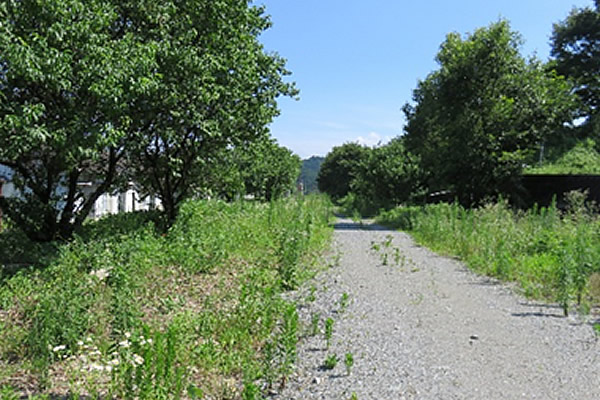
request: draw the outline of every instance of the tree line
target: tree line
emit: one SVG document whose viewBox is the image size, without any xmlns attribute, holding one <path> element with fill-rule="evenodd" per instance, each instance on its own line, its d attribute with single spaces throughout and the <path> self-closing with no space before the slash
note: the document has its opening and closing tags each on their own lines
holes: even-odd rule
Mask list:
<svg viewBox="0 0 600 400">
<path fill-rule="evenodd" d="M 410 102 L 403 107 L 406 124 L 403 134 L 384 146 L 369 148 L 351 142 L 334 148 L 324 160 L 318 179 L 320 189 L 353 208 L 369 213 L 403 203 L 426 201 L 431 195 L 447 194 L 469 208 L 501 194 L 519 202 L 519 179 L 524 169 L 538 164 L 545 154 L 554 152 L 557 159 L 567 150 L 584 142 L 596 147 L 600 146 L 600 0 L 596 0 L 595 7 L 574 8 L 565 20 L 555 24 L 551 38 L 551 60 L 544 63 L 534 57 L 526 58 L 520 54 L 521 36 L 511 29 L 508 21 L 502 20 L 464 36 L 454 33 L 448 34 L 436 57 L 439 67 L 418 83 Z"/>
<path fill-rule="evenodd" d="M 231 198 L 240 193 L 251 193 L 266 200 L 276 196 L 294 184 L 301 161 L 270 138 L 267 126 L 279 112 L 276 101 L 279 96 L 297 96 L 295 85 L 284 80 L 288 73 L 282 57 L 265 51 L 258 38 L 271 24 L 263 9 L 246 0 L 191 0 L 187 1 L 111 0 L 7 0 L 0 3 L 0 163 L 13 171 L 12 181 L 22 194 L 18 198 L 0 199 L 0 207 L 33 240 L 44 241 L 69 238 L 82 224 L 100 195 L 133 182 L 140 193 L 156 195 L 161 201 L 168 221 L 172 223 L 182 202 L 191 197 L 210 194 Z M 83 181 L 95 183 L 94 190 L 87 193 L 81 185 Z"/>
</svg>

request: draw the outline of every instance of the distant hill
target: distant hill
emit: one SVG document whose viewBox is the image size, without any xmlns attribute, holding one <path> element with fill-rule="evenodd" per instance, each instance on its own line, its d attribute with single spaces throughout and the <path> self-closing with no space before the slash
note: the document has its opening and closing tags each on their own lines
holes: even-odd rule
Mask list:
<svg viewBox="0 0 600 400">
<path fill-rule="evenodd" d="M 324 161 L 324 157 L 314 156 L 308 159 L 304 160 L 303 159 L 301 173 L 298 181 L 303 183 L 305 189 L 305 193 L 311 193 L 318 192 L 317 182 L 317 178 L 321 165 Z"/>
</svg>

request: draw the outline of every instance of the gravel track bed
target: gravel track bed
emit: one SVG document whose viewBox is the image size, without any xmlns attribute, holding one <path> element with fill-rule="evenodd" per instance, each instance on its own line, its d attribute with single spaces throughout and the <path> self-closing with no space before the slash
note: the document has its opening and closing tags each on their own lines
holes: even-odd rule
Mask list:
<svg viewBox="0 0 600 400">
<path fill-rule="evenodd" d="M 299 346 L 296 370 L 280 394 L 273 394 L 273 399 L 351 399 L 354 392 L 358 400 L 373 399 L 600 399 L 600 346 L 592 327 L 592 318 L 564 317 L 558 306 L 529 301 L 517 295 L 511 287 L 474 274 L 456 260 L 439 256 L 415 244 L 407 234 L 372 226 L 367 229 L 348 220 L 338 220 L 334 238 L 334 251 L 338 253 L 337 265 L 325 271 L 295 294 L 300 306 L 299 312 L 304 330 Z M 332 346 L 327 350 L 323 332 L 323 321 L 329 317 L 335 320 Z M 321 333 L 311 337 L 310 320 L 315 313 L 320 313 Z M 328 371 L 322 367 L 327 355 L 336 353 L 340 360 L 334 369 Z M 353 353 L 354 365 L 348 375 L 344 362 L 344 354 Z M 341 307 L 340 300 L 345 292 L 350 296 L 347 307 Z M 379 251 L 373 249 L 373 242 L 380 247 Z"/>
</svg>

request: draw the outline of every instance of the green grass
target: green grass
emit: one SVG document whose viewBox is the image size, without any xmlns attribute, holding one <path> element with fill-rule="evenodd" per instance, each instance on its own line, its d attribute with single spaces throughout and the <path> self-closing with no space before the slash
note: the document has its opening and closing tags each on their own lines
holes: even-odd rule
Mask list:
<svg viewBox="0 0 600 400">
<path fill-rule="evenodd" d="M 350 375 L 352 367 L 353 367 L 354 363 L 354 358 L 352 353 L 350 352 L 349 352 L 345 354 L 344 362 L 346 367 L 347 374 Z"/>
<path fill-rule="evenodd" d="M 36 387 L 40 395 L 67 393 L 74 397 L 81 395 L 147 399 L 196 398 L 259 398 L 266 387 L 288 375 L 295 360 L 298 335 L 298 318 L 295 305 L 283 299 L 282 292 L 296 287 L 316 272 L 319 253 L 330 240 L 330 203 L 320 196 L 277 201 L 268 204 L 241 202 L 191 201 L 183 205 L 176 224 L 165 233 L 159 213 L 143 213 L 113 216 L 88 224 L 71 243 L 53 244 L 28 254 L 26 240 L 14 241 L 15 230 L 6 230 L 0 237 L 21 250 L 4 256 L 0 285 L 0 372 L 0 389 L 6 398 L 26 388 L 14 384 L 23 381 L 29 387 Z"/>
<path fill-rule="evenodd" d="M 326 358 L 323 363 L 323 368 L 327 370 L 333 370 L 336 366 L 339 360 L 337 355 L 335 354 L 329 354 Z"/>
<path fill-rule="evenodd" d="M 418 242 L 438 252 L 459 257 L 476 272 L 508 281 L 516 281 L 527 296 L 558 302 L 565 313 L 576 303 L 600 301 L 600 294 L 596 284 L 590 286 L 590 279 L 600 272 L 600 219 L 584 204 L 582 194 L 573 193 L 570 198 L 571 208 L 563 213 L 554 206 L 547 208 L 535 208 L 525 212 L 511 210 L 504 201 L 469 211 L 457 205 L 441 204 L 422 207 L 409 207 L 399 208 L 380 214 L 377 222 L 410 232 Z"/>
</svg>

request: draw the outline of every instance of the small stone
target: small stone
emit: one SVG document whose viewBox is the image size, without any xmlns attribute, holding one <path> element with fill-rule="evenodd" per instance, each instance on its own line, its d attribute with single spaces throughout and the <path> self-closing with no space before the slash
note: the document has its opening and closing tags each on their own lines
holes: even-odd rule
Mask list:
<svg viewBox="0 0 600 400">
<path fill-rule="evenodd" d="M 319 385 L 321 383 L 321 379 L 319 377 L 315 377 L 312 382 L 314 384 Z"/>
<path fill-rule="evenodd" d="M 477 335 L 471 335 L 470 338 L 472 340 L 479 340 L 479 336 Z"/>
</svg>

